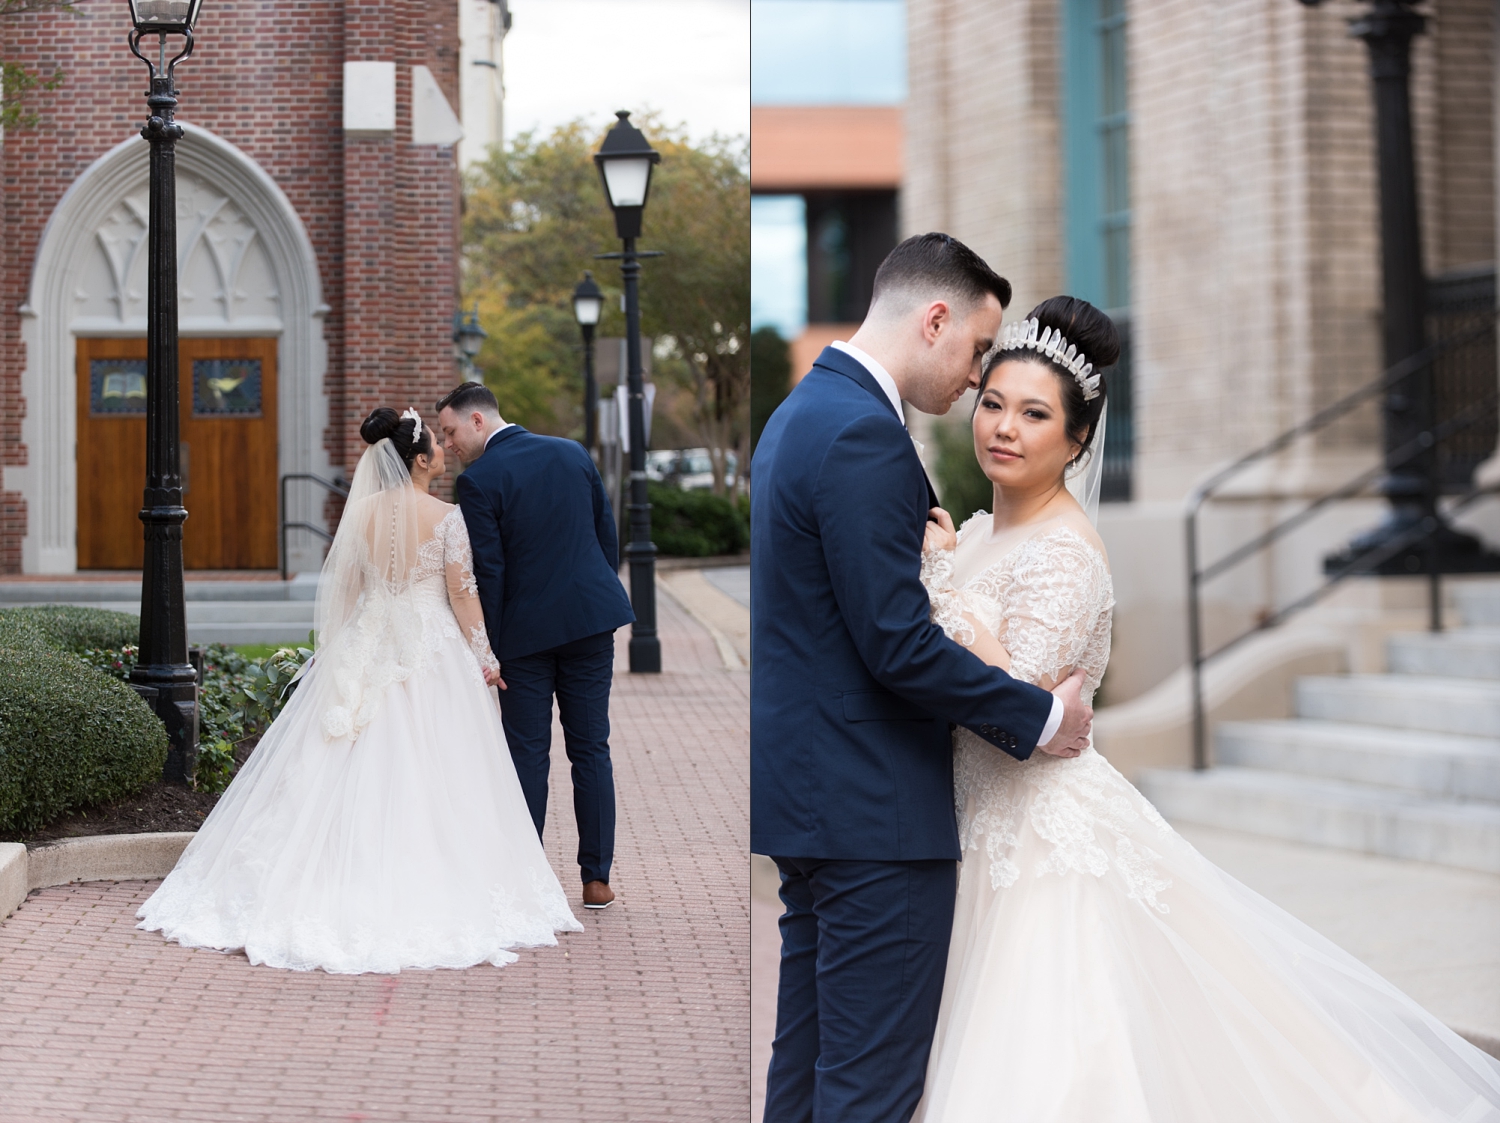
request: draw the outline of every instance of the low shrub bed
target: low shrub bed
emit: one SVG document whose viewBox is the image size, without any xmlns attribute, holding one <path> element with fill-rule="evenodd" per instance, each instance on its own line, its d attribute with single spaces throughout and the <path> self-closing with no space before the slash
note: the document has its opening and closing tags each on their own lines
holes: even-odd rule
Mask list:
<svg viewBox="0 0 1500 1123">
<path fill-rule="evenodd" d="M 136 621 L 132 616 L 92 609 L 28 608 L 0 611 L 0 830 L 33 830 L 72 809 L 122 798 L 158 779 L 166 759 L 168 741 L 162 724 L 131 687 L 96 669 L 75 653 L 135 639 Z"/>
<path fill-rule="evenodd" d="M 199 752 L 194 777 L 194 788 L 212 793 L 223 791 L 259 736 L 281 712 L 297 687 L 293 680 L 312 654 L 310 647 L 286 647 L 273 649 L 263 658 L 250 658 L 228 645 L 210 644 L 202 646 L 203 681 L 199 691 Z M 131 644 L 118 649 L 88 649 L 81 655 L 92 667 L 122 681 L 127 681 L 138 659 L 138 648 Z"/>
<path fill-rule="evenodd" d="M 748 547 L 748 505 L 705 491 L 689 491 L 652 484 L 649 488 L 649 500 L 652 506 L 652 539 L 662 555 L 701 557 L 736 553 Z"/>
</svg>

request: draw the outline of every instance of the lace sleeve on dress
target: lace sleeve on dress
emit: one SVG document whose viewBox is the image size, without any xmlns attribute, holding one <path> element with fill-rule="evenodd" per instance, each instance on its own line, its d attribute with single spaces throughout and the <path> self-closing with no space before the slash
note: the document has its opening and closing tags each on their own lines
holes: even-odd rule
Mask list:
<svg viewBox="0 0 1500 1123">
<path fill-rule="evenodd" d="M 439 522 L 437 530 L 443 544 L 446 583 L 450 605 L 480 667 L 489 670 L 497 670 L 500 666 L 488 642 L 473 566 L 472 551 L 465 521 L 460 510 L 456 507 Z"/>
<path fill-rule="evenodd" d="M 930 619 L 944 630 L 949 637 L 966 646 L 974 644 L 976 637 L 973 627 L 964 615 L 965 609 L 961 593 L 953 587 L 954 552 L 949 549 L 923 552 L 920 576 L 931 603 Z"/>
<path fill-rule="evenodd" d="M 1003 593 L 1005 631 L 1002 641 L 1012 657 L 1012 676 L 1034 683 L 1057 677 L 1064 668 L 1076 667 L 1084 670 L 1090 694 L 1097 687 L 1108 659 L 1108 628 L 1100 628 L 1100 619 L 1112 606 L 1107 568 L 1101 555 L 1072 530 L 1041 535 L 1019 547 L 1013 560 L 996 579 L 1008 586 Z"/>
</svg>

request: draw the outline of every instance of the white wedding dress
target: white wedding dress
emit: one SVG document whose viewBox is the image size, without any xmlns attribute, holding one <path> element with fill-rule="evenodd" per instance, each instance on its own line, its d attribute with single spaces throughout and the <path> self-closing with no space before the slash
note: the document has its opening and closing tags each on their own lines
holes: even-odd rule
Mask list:
<svg viewBox="0 0 1500 1123">
<path fill-rule="evenodd" d="M 299 970 L 357 973 L 514 962 L 514 948 L 557 944 L 555 932 L 581 930 L 544 855 L 506 747 L 497 702 L 484 682 L 481 664 L 496 665 L 484 633 L 466 526 L 459 510 L 400 483 L 385 451 L 394 487 L 374 489 L 359 473 L 324 574 L 319 607 L 318 651 L 295 693 L 198 831 L 172 872 L 138 912 L 140 926 L 187 946 L 244 951 L 252 963 Z"/>
<path fill-rule="evenodd" d="M 924 1123 L 1377 1123 L 1500 1120 L 1500 1064 L 1466 1042 L 1354 958 L 1214 866 L 1175 832 L 1131 784 L 1091 747 L 1071 760 L 1036 752 L 1022 763 L 960 728 L 954 738 L 956 794 L 963 858 L 942 1003 L 918 1119 Z M 1113 587 L 1104 557 L 1076 530 L 1053 521 L 1017 544 L 990 544 L 990 517 L 982 512 L 964 524 L 956 551 L 927 554 L 922 569 L 936 621 L 961 640 L 969 615 L 997 636 L 1012 656 L 1012 675 L 1047 685 L 1075 665 L 1086 672 L 1085 700 L 1092 698 L 1108 661 Z"/>
</svg>

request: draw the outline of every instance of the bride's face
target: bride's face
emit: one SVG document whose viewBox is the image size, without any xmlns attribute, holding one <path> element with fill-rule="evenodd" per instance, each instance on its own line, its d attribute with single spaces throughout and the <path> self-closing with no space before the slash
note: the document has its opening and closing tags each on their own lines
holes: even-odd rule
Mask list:
<svg viewBox="0 0 1500 1123">
<path fill-rule="evenodd" d="M 441 477 L 446 469 L 444 447 L 436 438 L 432 442 L 432 450 L 430 454 L 419 454 L 415 459 L 413 465 L 416 474 L 422 475 L 427 479 L 428 483 Z"/>
<path fill-rule="evenodd" d="M 1081 446 L 1067 434 L 1057 376 L 1049 366 L 1018 358 L 999 363 L 988 378 L 974 414 L 972 424 L 977 458 L 987 477 L 999 487 L 1024 490 L 1060 484 L 1068 464 Z"/>
</svg>

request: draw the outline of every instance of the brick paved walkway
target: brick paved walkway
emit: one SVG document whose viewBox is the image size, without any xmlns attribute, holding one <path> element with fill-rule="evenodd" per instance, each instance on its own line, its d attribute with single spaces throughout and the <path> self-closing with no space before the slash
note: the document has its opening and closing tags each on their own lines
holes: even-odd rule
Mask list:
<svg viewBox="0 0 1500 1123">
<path fill-rule="evenodd" d="M 185 949 L 134 929 L 133 912 L 157 883 L 97 883 L 38 891 L 0 928 L 0 1121 L 22 1123 L 85 1120 L 100 1123 L 318 1121 L 603 1120 L 745 1120 L 749 1110 L 748 817 L 748 673 L 726 671 L 710 636 L 666 595 L 658 599 L 665 669 L 660 677 L 623 674 L 626 630 L 621 632 L 613 711 L 619 815 L 614 907 L 599 915 L 580 908 L 565 757 L 554 739 L 553 797 L 545 847 L 587 931 L 561 936 L 558 948 L 524 950 L 511 967 L 346 977 L 251 968 L 243 957 Z"/>
</svg>

